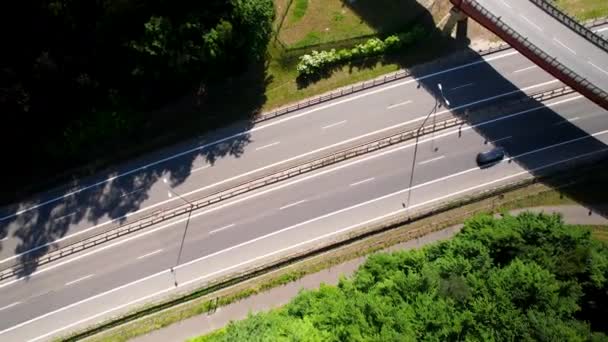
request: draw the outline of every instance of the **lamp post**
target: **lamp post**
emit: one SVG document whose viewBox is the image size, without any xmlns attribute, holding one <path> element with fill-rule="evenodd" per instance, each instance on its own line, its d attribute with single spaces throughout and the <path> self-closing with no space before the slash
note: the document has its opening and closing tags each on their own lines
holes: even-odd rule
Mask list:
<svg viewBox="0 0 608 342">
<path fill-rule="evenodd" d="M 450 104 L 449 99 L 448 101 L 446 97 L 445 99 L 445 96 L 443 92 L 442 84 L 440 83 L 437 84 L 438 88 L 440 91 L 442 98 L 444 101 L 446 105 L 446 106 L 450 106 Z"/>
<path fill-rule="evenodd" d="M 433 108 L 425 118 L 417 130 L 416 139 L 414 149 L 412 165 L 410 175 L 408 195 L 405 203 L 402 203 L 404 208 L 409 208 L 411 197 L 411 190 L 413 183 L 416 161 L 418 147 L 419 135 L 420 131 L 424 126 L 430 116 L 433 115 L 433 127 L 435 124 L 435 120 L 436 116 L 437 108 L 441 107 L 441 103 L 435 98 L 435 104 Z M 450 104 L 449 100 L 446 99 L 443 93 L 442 83 L 438 83 L 437 86 L 441 94 L 442 99 L 447 106 L 451 105 Z M 434 148 L 434 129 L 432 135 L 431 145 L 433 150 L 436 151 L 438 150 Z"/>
<path fill-rule="evenodd" d="M 175 275 L 174 267 L 179 265 L 187 232 L 189 225 L 189 223 L 194 206 L 194 204 L 186 199 L 176 192 L 168 185 L 168 189 L 169 193 L 175 195 L 181 199 L 190 206 L 190 210 L 189 210 L 186 222 L 185 227 L 180 246 L 175 266 L 171 267 L 171 271 L 174 275 L 175 285 L 176 287 L 178 284 Z M 167 178 L 163 178 L 163 183 L 168 184 Z"/>
</svg>

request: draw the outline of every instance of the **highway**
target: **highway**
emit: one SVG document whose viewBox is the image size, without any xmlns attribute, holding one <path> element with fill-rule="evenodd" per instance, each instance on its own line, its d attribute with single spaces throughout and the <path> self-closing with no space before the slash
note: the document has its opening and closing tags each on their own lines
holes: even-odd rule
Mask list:
<svg viewBox="0 0 608 342">
<path fill-rule="evenodd" d="M 608 153 L 608 113 L 577 94 L 550 100 L 545 106 L 535 103 L 525 104 L 510 113 L 480 120 L 471 126 L 443 131 L 420 140 L 417 149 L 414 143 L 407 143 L 282 183 L 215 206 L 192 215 L 179 265 L 175 267 L 185 226 L 184 219 L 176 220 L 139 234 L 113 242 L 91 251 L 41 268 L 28 279 L 6 281 L 0 284 L 0 340 L 43 340 L 49 337 L 117 313 L 148 300 L 189 288 L 197 284 L 319 241 L 405 210 L 415 210 L 472 192 L 548 171 L 555 163 Z M 513 162 L 507 160 L 490 168 L 479 169 L 475 163 L 475 154 L 489 148 L 488 138 L 506 148 Z M 415 168 L 411 184 L 410 177 L 413 163 Z"/>
<path fill-rule="evenodd" d="M 501 18 L 503 22 L 550 56 L 554 57 L 565 66 L 587 80 L 600 89 L 608 90 L 608 53 L 562 23 L 529 0 L 475 0 L 496 16 Z"/>
<path fill-rule="evenodd" d="M 155 212 L 229 187 L 309 159 L 403 129 L 417 127 L 436 106 L 436 89 L 419 89 L 418 82 L 434 87 L 441 82 L 452 108 L 496 102 L 521 90 L 530 94 L 559 86 L 556 80 L 515 51 L 510 49 L 499 53 L 492 54 L 481 60 L 474 58 L 459 59 L 413 71 L 417 79 L 408 78 L 303 110 L 252 126 L 239 124 L 203 138 L 156 152 L 102 173 L 98 176 L 81 180 L 78 184 L 59 188 L 18 204 L 0 209 L 0 267 L 17 262 L 18 257 L 24 259 L 110 229 L 122 222 Z M 451 114 L 446 110 L 438 110 L 437 119 Z M 608 33 L 608 26 L 595 28 L 602 34 Z"/>
<path fill-rule="evenodd" d="M 0 282 L 0 341 L 44 340 L 114 315 L 151 300 L 185 290 L 225 274 L 274 258 L 403 211 L 422 209 L 446 200 L 551 170 L 553 164 L 604 154 L 608 147 L 608 113 L 577 94 L 548 101 L 546 106 L 533 102 L 517 106 L 506 112 L 471 111 L 470 125 L 436 133 L 422 138 L 417 145 L 411 142 L 295 178 L 216 205 L 192 214 L 185 232 L 186 217 L 166 222 L 158 226 L 42 267 L 26 278 Z M 436 113 L 438 120 L 452 115 L 417 83 L 443 84 L 443 94 L 453 108 L 484 109 L 483 105 L 496 104 L 521 90 L 532 93 L 557 87 L 561 84 L 511 49 L 487 56 L 484 61 L 468 60 L 453 64 L 447 63 L 422 74 L 304 110 L 248 128 L 247 132 L 225 141 L 241 140 L 246 134 L 247 142 L 238 156 L 223 156 L 210 165 L 200 147 L 211 144 L 211 137 L 190 146 L 179 146 L 121 167 L 110 174 L 87 180 L 87 184 L 101 183 L 66 197 L 60 192 L 48 192 L 37 199 L 3 211 L 7 239 L 2 242 L 2 258 L 7 261 L 20 252 L 21 237 L 41 230 L 62 231 L 59 235 L 47 234 L 54 240 L 107 228 L 112 217 L 140 210 L 152 211 L 162 206 L 201 196 L 233 183 L 308 158 L 408 127 L 418 127 L 429 113 Z M 480 169 L 475 165 L 475 155 L 494 144 L 503 146 L 512 158 L 490 168 Z M 99 213 L 93 220 L 89 217 L 91 210 Z M 22 233 L 25 228 L 33 229 L 29 234 Z M 33 240 L 39 243 L 49 243 L 43 239 Z M 180 255 L 182 238 L 185 242 Z"/>
<path fill-rule="evenodd" d="M 0 265 L 15 262 L 17 257 L 36 249 L 40 253 L 109 229 L 127 218 L 134 219 L 139 215 L 145 215 L 201 197 L 282 168 L 400 130 L 418 127 L 437 104 L 436 98 L 418 86 L 418 82 L 441 84 L 453 109 L 499 101 L 520 91 L 533 93 L 557 87 L 560 83 L 512 49 L 487 56 L 484 61 L 471 58 L 426 69 L 424 74 L 416 74 L 417 79 L 409 78 L 307 109 L 250 127 L 245 132 L 237 133 L 241 126 L 220 132 L 213 136 L 151 155 L 94 178 L 82 181 L 80 189 L 70 191 L 59 189 L 0 211 Z M 450 115 L 449 111 L 438 109 L 437 119 Z"/>
</svg>

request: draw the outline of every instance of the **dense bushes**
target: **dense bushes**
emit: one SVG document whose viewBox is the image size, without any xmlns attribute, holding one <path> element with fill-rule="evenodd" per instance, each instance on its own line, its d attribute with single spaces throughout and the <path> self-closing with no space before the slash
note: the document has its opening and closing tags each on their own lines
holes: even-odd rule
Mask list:
<svg viewBox="0 0 608 342">
<path fill-rule="evenodd" d="M 408 32 L 397 35 L 392 35 L 382 40 L 378 38 L 374 38 L 370 39 L 364 43 L 357 45 L 351 49 L 346 49 L 322 51 L 314 51 L 301 57 L 297 69 L 300 76 L 311 76 L 323 71 L 332 66 L 343 63 L 367 57 L 371 57 L 398 50 L 411 45 L 419 41 L 425 37 L 425 30 L 420 26 L 416 26 Z"/>
<path fill-rule="evenodd" d="M 608 248 L 591 238 L 589 231 L 565 225 L 558 216 L 523 214 L 517 217 L 493 218 L 489 216 L 480 216 L 469 221 L 462 232 L 453 240 L 434 245 L 422 250 L 374 255 L 358 270 L 353 279 L 342 279 L 338 286 L 322 286 L 318 291 L 303 291 L 284 308 L 268 313 L 257 314 L 241 322 L 231 323 L 224 331 L 199 341 L 417 341 L 422 340 L 445 341 L 467 340 L 486 341 L 563 341 L 606 340 L 604 323 L 608 313 Z"/>
</svg>

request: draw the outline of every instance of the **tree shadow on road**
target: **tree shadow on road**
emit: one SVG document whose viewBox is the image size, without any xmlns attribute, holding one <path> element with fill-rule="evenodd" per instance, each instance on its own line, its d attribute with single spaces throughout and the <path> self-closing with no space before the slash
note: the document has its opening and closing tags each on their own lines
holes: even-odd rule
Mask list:
<svg viewBox="0 0 608 342">
<path fill-rule="evenodd" d="M 179 192 L 186 191 L 179 188 L 191 176 L 194 169 L 213 165 L 222 158 L 238 158 L 244 154 L 246 146 L 251 142 L 249 130 L 265 102 L 265 89 L 270 80 L 266 73 L 266 65 L 262 63 L 252 66 L 242 74 L 208 87 L 202 92 L 195 90 L 174 104 L 149 114 L 163 119 L 153 119 L 155 126 L 145 125 L 140 129 L 169 134 L 145 148 L 170 146 L 101 172 L 95 168 L 89 171 L 93 176 L 79 178 L 41 195 L 31 196 L 40 199 L 7 206 L 0 210 L 0 240 L 0 257 L 2 269 L 10 265 L 19 264 L 23 266 L 18 276 L 27 277 L 38 268 L 37 259 L 52 250 L 103 232 L 141 217 L 184 204 Z M 115 150 L 116 154 L 121 155 L 120 147 L 126 142 L 146 144 L 150 136 L 149 132 L 135 132 L 123 142 L 100 143 L 99 149 Z M 213 127 L 218 129 L 182 143 L 171 145 L 185 136 L 195 136 L 202 130 L 208 130 Z M 213 187 L 207 192 L 201 192 L 188 197 L 190 201 L 223 188 Z M 209 186 L 204 177 L 199 175 L 198 186 Z M 124 155 L 125 159 L 133 156 L 133 151 Z M 150 207 L 151 200 L 162 203 Z M 225 122 L 234 122 L 226 127 Z M 185 121 L 190 127 L 183 127 Z"/>
</svg>

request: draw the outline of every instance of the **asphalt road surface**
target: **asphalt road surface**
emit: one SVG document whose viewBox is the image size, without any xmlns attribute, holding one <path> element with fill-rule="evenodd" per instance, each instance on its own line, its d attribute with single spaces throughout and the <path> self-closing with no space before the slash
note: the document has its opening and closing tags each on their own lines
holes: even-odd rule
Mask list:
<svg viewBox="0 0 608 342">
<path fill-rule="evenodd" d="M 608 53 L 568 27 L 533 3 L 528 0 L 477 0 L 481 5 L 498 17 L 506 24 L 550 56 L 554 57 L 565 66 L 590 82 L 600 89 L 608 90 Z"/>
<path fill-rule="evenodd" d="M 490 55 L 483 60 L 468 58 L 464 62 L 443 64 L 416 75 L 417 79 L 409 78 L 297 112 L 277 119 L 261 123 L 244 131 L 237 127 L 191 144 L 156 153 L 95 178 L 84 180 L 76 189 L 69 191 L 64 188 L 44 194 L 25 202 L 0 210 L 0 265 L 11 263 L 33 251 L 43 252 L 109 229 L 126 219 L 133 219 L 204 196 L 279 169 L 403 129 L 418 127 L 429 113 L 436 110 L 437 100 L 425 87 L 435 88 L 441 83 L 443 87 L 443 94 L 453 108 L 466 108 L 471 106 L 496 102 L 520 92 L 533 93 L 558 87 L 560 83 L 512 49 Z M 451 115 L 441 107 L 437 112 L 437 119 Z"/>
<path fill-rule="evenodd" d="M 418 127 L 430 112 L 434 110 L 437 120 L 451 114 L 444 109 L 436 109 L 437 99 L 443 96 L 450 102 L 451 108 L 463 109 L 500 101 L 520 91 L 532 93 L 554 88 L 561 83 L 511 49 L 490 55 L 483 59 L 471 58 L 458 59 L 416 71 L 412 77 L 306 109 L 250 127 L 234 126 L 195 141 L 154 153 L 73 185 L 59 188 L 18 204 L 0 209 L 0 266 L 5 267 L 27 258 L 110 229 L 127 220 L 131 220 L 204 196 L 276 170 L 403 129 Z M 608 26 L 595 28 L 602 34 L 608 33 Z M 441 83 L 444 93 L 439 95 L 436 86 Z"/>
<path fill-rule="evenodd" d="M 551 170 L 555 164 L 604 154 L 608 138 L 608 113 L 577 94 L 540 104 L 532 102 L 511 110 L 476 114 L 469 118 L 471 125 L 436 133 L 420 140 L 324 169 L 224 202 L 195 213 L 188 219 L 183 217 L 40 268 L 28 277 L 0 283 L 0 341 L 42 340 L 117 314 L 135 306 L 292 251 L 406 210 L 416 210 L 472 192 Z M 444 101 L 451 109 L 498 103 L 519 91 L 536 92 L 556 87 L 560 83 L 512 50 L 489 55 L 482 61 L 470 59 L 460 64 L 447 64 L 415 73 L 416 79 L 409 78 L 259 124 L 223 142 L 231 146 L 242 142 L 242 154 L 220 157 L 210 166 L 207 149 L 218 149 L 211 139 L 188 146 L 162 152 L 124 166 L 110 174 L 87 180 L 89 185 L 67 196 L 61 192 L 50 192 L 32 201 L 4 211 L 5 239 L 2 243 L 2 257 L 6 263 L 24 251 L 24 237 L 42 235 L 50 239 L 25 239 L 33 249 L 54 239 L 59 245 L 76 234 L 84 235 L 109 227 L 111 218 L 139 211 L 153 211 L 160 207 L 213 192 L 225 185 L 287 165 L 291 162 L 348 146 L 369 138 L 408 127 L 418 127 L 430 113 L 442 118 L 451 115 L 429 92 L 442 83 Z M 504 146 L 511 159 L 489 168 L 479 169 L 475 163 L 475 155 L 494 144 Z M 50 230 L 55 234 L 38 234 Z"/>
<path fill-rule="evenodd" d="M 289 252 L 403 211 L 420 209 L 453 198 L 547 171 L 559 164 L 608 153 L 608 112 L 577 94 L 551 100 L 547 104 L 530 103 L 508 112 L 481 118 L 474 125 L 451 129 L 423 138 L 416 144 L 411 142 L 324 169 L 217 205 L 193 214 L 190 218 L 179 265 L 177 260 L 185 230 L 185 218 L 178 219 L 124 239 L 112 242 L 90 251 L 41 268 L 28 279 L 6 281 L 0 284 L 0 339 L 9 341 L 43 340 L 121 312 L 131 307 Z M 510 158 L 497 165 L 481 169 L 475 163 L 476 153 L 489 149 L 493 145 L 504 146 Z"/>
</svg>

